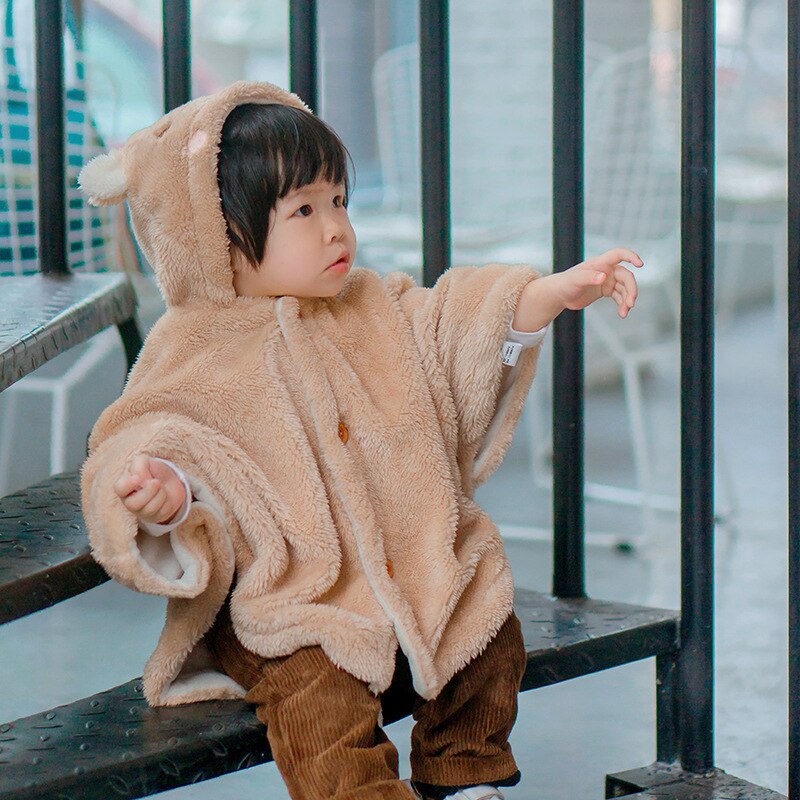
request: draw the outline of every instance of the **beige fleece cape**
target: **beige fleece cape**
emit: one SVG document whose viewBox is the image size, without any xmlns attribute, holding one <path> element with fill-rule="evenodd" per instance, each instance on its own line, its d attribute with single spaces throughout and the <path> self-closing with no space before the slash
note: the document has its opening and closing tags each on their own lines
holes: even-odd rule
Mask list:
<svg viewBox="0 0 800 800">
<path fill-rule="evenodd" d="M 215 670 L 202 641 L 236 579 L 230 602 L 235 631 L 244 646 L 266 657 L 286 656 L 302 646 L 319 645 L 333 661 L 380 693 L 390 684 L 398 644 L 408 656 L 417 692 L 433 698 L 453 674 L 483 649 L 512 610 L 513 580 L 497 527 L 473 499 L 474 489 L 498 467 L 508 447 L 534 372 L 539 347 L 524 350 L 506 378 L 500 353 L 520 292 L 538 274 L 527 266 L 456 267 L 447 271 L 432 288 L 418 287 L 407 274 L 352 269 L 339 295 L 329 298 L 238 298 L 233 290 L 229 246 L 215 175 L 222 124 L 232 107 L 245 102 L 286 103 L 305 108 L 297 98 L 269 84 L 240 82 L 217 94 L 189 102 L 135 135 L 119 150 L 94 160 L 82 171 L 81 184 L 94 203 L 128 202 L 136 235 L 154 270 L 169 308 L 150 333 L 121 397 L 96 422 L 82 474 L 83 506 L 94 556 L 114 578 L 132 589 L 169 597 L 163 633 L 143 672 L 146 698 L 153 705 L 171 705 L 202 699 L 243 696 L 242 688 Z M 114 482 L 138 453 L 170 459 L 192 476 L 196 500 L 186 521 L 163 537 L 144 533 L 113 491 Z"/>
</svg>

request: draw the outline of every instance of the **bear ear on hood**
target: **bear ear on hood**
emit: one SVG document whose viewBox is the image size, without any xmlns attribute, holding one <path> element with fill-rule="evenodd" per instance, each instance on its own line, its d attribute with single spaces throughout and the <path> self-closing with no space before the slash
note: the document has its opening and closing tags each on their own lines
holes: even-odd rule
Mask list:
<svg viewBox="0 0 800 800">
<path fill-rule="evenodd" d="M 128 185 L 123 166 L 122 149 L 113 149 L 109 153 L 96 156 L 83 167 L 78 177 L 79 188 L 88 196 L 88 202 L 95 206 L 104 206 L 116 204 L 125 200 Z"/>
</svg>

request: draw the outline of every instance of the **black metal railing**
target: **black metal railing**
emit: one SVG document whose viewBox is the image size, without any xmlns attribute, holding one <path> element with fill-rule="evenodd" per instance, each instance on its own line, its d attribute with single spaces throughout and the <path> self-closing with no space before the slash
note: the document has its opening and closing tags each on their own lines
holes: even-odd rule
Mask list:
<svg viewBox="0 0 800 800">
<path fill-rule="evenodd" d="M 39 273 L 52 277 L 69 275 L 67 224 L 65 104 L 64 56 L 63 41 L 65 16 L 63 0 L 36 0 L 34 7 L 34 31 L 36 75 L 38 207 L 37 216 Z M 132 316 L 117 323 L 125 353 L 128 369 L 132 366 L 142 346 L 142 340 L 135 318 Z M 70 336 L 59 336 L 59 347 L 66 347 Z M 180 71 L 180 64 L 173 63 L 172 72 Z M 165 0 L 165 32 L 167 28 L 166 4 L 171 0 Z M 182 0 L 186 10 L 188 24 L 188 0 Z M 177 30 L 183 23 L 172 24 L 172 31 Z M 85 315 L 86 321 L 92 316 L 90 312 Z M 10 130 L 3 134 L 10 137 Z M 168 38 L 165 34 L 165 47 Z"/>
<path fill-rule="evenodd" d="M 63 47 L 62 41 L 64 21 L 62 0 L 38 0 L 35 4 L 35 33 L 37 100 L 38 188 L 39 259 L 41 272 L 52 275 L 64 275 L 69 273 L 67 251 L 65 178 L 66 174 L 65 149 L 65 113 Z"/>
<path fill-rule="evenodd" d="M 431 287 L 451 263 L 450 173 L 449 142 L 449 13 L 447 0 L 434 0 L 419 3 L 420 86 L 422 246 L 423 284 Z"/>
<path fill-rule="evenodd" d="M 583 316 L 581 312 L 564 311 L 555 321 L 553 327 L 553 594 L 562 597 L 580 597 L 585 594 L 584 511 L 584 449 Z M 555 271 L 565 269 L 583 260 L 584 234 L 583 162 L 584 50 L 583 0 L 559 0 L 553 3 L 553 168 L 552 176 L 553 212 L 552 264 Z"/>
<path fill-rule="evenodd" d="M 290 0 L 289 33 L 290 85 L 291 91 L 298 95 L 315 113 L 319 112 L 317 45 L 317 15 L 316 0 Z"/>
<path fill-rule="evenodd" d="M 713 652 L 714 630 L 713 597 L 714 488 L 713 433 L 714 427 L 713 376 L 714 325 L 713 314 L 714 252 L 714 192 L 715 20 L 713 0 L 684 0 L 682 23 L 681 158 L 681 650 L 679 664 L 679 684 L 681 727 L 681 764 L 691 772 L 705 772 L 713 767 Z"/>
<path fill-rule="evenodd" d="M 163 0 L 162 8 L 163 24 L 163 77 L 164 109 L 166 113 L 191 99 L 191 69 L 190 0 Z"/>
</svg>

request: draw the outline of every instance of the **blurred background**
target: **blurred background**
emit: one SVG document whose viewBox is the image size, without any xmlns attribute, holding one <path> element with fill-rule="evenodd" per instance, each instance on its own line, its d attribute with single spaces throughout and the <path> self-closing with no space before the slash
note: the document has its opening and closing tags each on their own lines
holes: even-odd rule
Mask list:
<svg viewBox="0 0 800 800">
<path fill-rule="evenodd" d="M 716 387 L 717 409 L 717 764 L 742 777 L 780 791 L 786 791 L 786 434 L 786 0 L 717 0 L 717 160 Z M 640 300 L 628 320 L 617 320 L 611 304 L 596 304 L 585 313 L 588 586 L 591 596 L 669 607 L 679 603 L 679 521 L 680 19 L 680 0 L 591 0 L 586 3 L 585 112 L 586 255 L 624 244 L 643 256 Z M 460 0 L 450 4 L 453 263 L 524 262 L 550 272 L 552 0 Z M 319 4 L 321 115 L 338 131 L 353 157 L 356 172 L 350 210 L 359 241 L 357 264 L 383 273 L 401 269 L 420 279 L 419 95 L 417 5 L 410 0 L 328 0 Z M 515 736 L 527 788 L 508 791 L 509 797 L 566 798 L 599 791 L 605 772 L 643 765 L 654 758 L 653 667 L 645 662 L 525 695 Z M 9 720 L 137 676 L 161 626 L 161 602 L 106 585 L 35 617 L 0 628 L 0 679 L 5 687 L 0 715 Z M 70 174 L 73 182 L 83 162 L 122 141 L 163 113 L 159 0 L 68 0 L 66 43 Z M 0 496 L 81 464 L 93 420 L 121 391 L 125 366 L 114 330 L 61 356 L 0 394 Z M 518 586 L 548 591 L 550 577 L 550 340 L 506 461 L 477 495 L 506 537 Z M 1 129 L 0 272 L 36 271 L 34 93 L 32 1 L 4 0 Z M 204 95 L 240 78 L 288 84 L 288 3 L 276 0 L 196 0 L 192 4 L 193 95 Z M 124 208 L 89 209 L 72 186 L 70 190 L 70 258 L 76 270 L 127 269 L 136 282 L 145 330 L 164 309 L 147 265 L 132 240 Z M 273 764 L 167 794 L 179 797 L 287 796 Z M 405 758 L 407 720 L 389 728 Z M 78 656 L 89 648 L 98 654 L 95 672 Z"/>
</svg>

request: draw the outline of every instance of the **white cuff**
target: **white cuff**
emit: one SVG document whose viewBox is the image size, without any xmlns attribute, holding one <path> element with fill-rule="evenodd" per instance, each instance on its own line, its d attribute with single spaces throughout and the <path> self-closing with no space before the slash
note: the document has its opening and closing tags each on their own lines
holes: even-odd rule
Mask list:
<svg viewBox="0 0 800 800">
<path fill-rule="evenodd" d="M 548 325 L 536 331 L 531 332 L 523 331 L 516 331 L 510 323 L 506 339 L 521 344 L 524 348 L 536 346 L 543 340 L 548 328 Z"/>
<path fill-rule="evenodd" d="M 187 517 L 191 509 L 192 499 L 192 490 L 187 477 L 183 471 L 171 461 L 156 457 L 155 460 L 159 461 L 172 469 L 180 479 L 185 489 L 185 498 L 181 513 L 178 518 L 166 524 L 140 522 L 139 527 L 147 533 L 153 536 L 161 536 L 177 528 Z"/>
<path fill-rule="evenodd" d="M 539 345 L 543 340 L 547 330 L 547 326 L 532 332 L 516 331 L 510 323 L 507 336 L 502 348 L 502 360 L 503 364 L 512 367 L 516 365 L 520 352 L 524 349 L 530 348 Z"/>
</svg>

